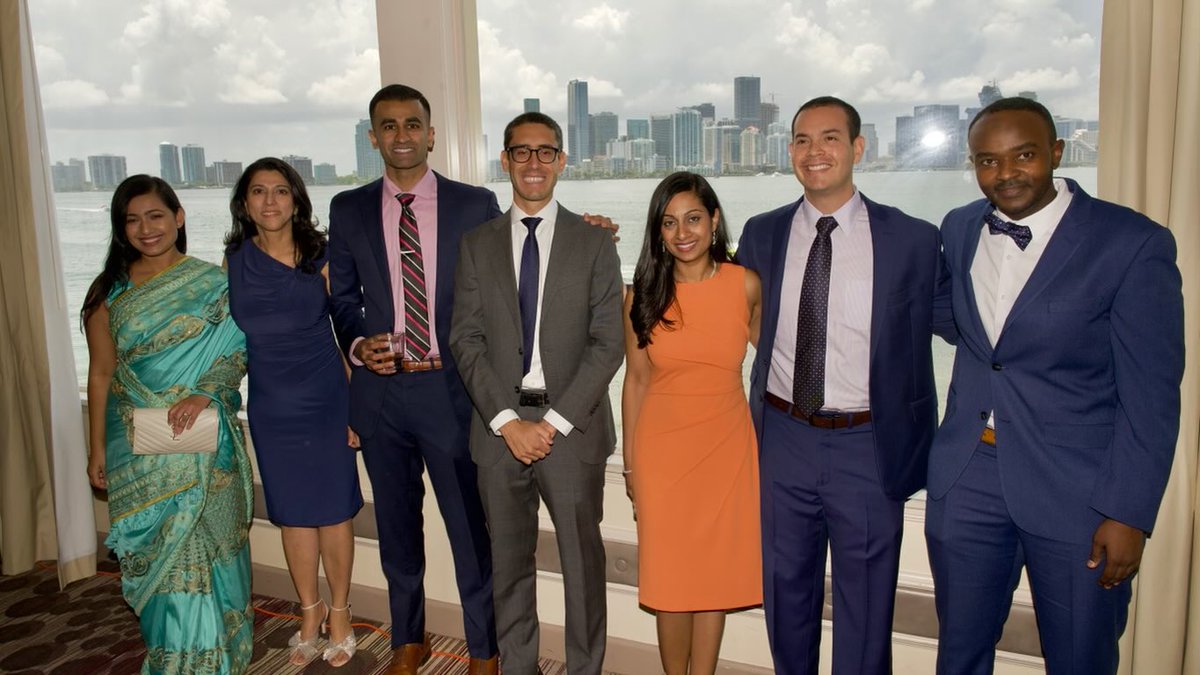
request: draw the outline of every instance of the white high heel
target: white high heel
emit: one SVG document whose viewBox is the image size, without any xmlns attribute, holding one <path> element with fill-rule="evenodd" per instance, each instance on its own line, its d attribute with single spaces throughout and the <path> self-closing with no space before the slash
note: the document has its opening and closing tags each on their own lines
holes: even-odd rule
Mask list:
<svg viewBox="0 0 1200 675">
<path fill-rule="evenodd" d="M 357 649 L 357 642 L 352 625 L 349 634 L 339 642 L 334 645 L 331 638 L 322 658 L 334 668 L 342 667 L 352 659 Z M 349 613 L 351 606 L 349 602 L 345 607 L 329 607 L 329 611 L 344 611 Z M 339 658 L 344 654 L 344 659 Z"/>
<path fill-rule="evenodd" d="M 301 666 L 305 665 L 312 661 L 320 651 L 317 646 L 322 634 L 322 628 L 328 620 L 330 609 L 327 605 L 325 615 L 318 627 L 316 634 L 306 640 L 302 638 L 301 630 L 297 630 L 295 634 L 290 638 L 288 644 L 291 649 L 288 660 L 292 665 Z M 319 599 L 316 603 L 300 607 L 303 612 L 324 604 L 323 600 Z"/>
</svg>

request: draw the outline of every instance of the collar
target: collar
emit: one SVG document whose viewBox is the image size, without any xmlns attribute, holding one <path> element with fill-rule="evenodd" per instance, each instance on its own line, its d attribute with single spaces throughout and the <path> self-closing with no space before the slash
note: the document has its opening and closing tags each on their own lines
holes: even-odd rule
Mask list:
<svg viewBox="0 0 1200 675">
<path fill-rule="evenodd" d="M 539 227 L 554 225 L 559 209 L 557 199 L 552 199 L 549 203 L 536 213 L 532 214 L 527 214 L 514 203 L 511 207 L 510 212 L 510 220 L 513 225 L 520 225 L 523 229 L 522 219 L 528 217 L 541 217 L 542 221 Z"/>
<path fill-rule="evenodd" d="M 833 216 L 838 224 L 838 228 L 851 233 L 858 225 L 858 218 L 861 209 L 866 209 L 860 192 L 855 188 L 853 195 L 840 207 L 831 214 L 823 214 L 806 199 L 802 200 L 801 209 L 804 218 L 807 225 L 814 228 L 818 219 L 823 216 L 828 215 Z"/>
<path fill-rule="evenodd" d="M 425 174 L 417 183 L 409 193 L 414 194 L 417 200 L 432 199 L 436 197 L 436 177 L 433 169 L 428 169 Z M 383 176 L 383 185 L 384 193 L 394 199 L 397 195 L 407 192 L 395 185 L 385 173 Z"/>
<path fill-rule="evenodd" d="M 1065 179 L 1059 178 L 1053 178 L 1053 186 L 1056 191 L 1056 195 L 1052 202 L 1033 214 L 1021 220 L 1014 220 L 993 206 L 993 213 L 1003 219 L 1028 227 L 1036 239 L 1039 235 L 1044 236 L 1056 227 L 1069 207 L 1073 196 L 1069 185 Z"/>
</svg>

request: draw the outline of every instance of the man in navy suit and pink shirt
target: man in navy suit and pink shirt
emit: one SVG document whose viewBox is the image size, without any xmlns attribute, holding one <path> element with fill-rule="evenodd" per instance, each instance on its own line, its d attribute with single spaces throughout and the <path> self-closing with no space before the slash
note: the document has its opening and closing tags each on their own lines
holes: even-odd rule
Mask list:
<svg viewBox="0 0 1200 675">
<path fill-rule="evenodd" d="M 800 200 L 749 220 L 737 250 L 739 262 L 761 275 L 763 291 L 762 331 L 751 375 L 750 402 L 760 446 L 765 612 L 776 672 L 787 675 L 818 673 L 827 550 L 831 549 L 834 619 L 832 672 L 885 674 L 891 672 L 891 630 L 906 498 L 925 485 L 927 455 L 937 419 L 931 343 L 934 331 L 954 338 L 938 230 L 933 225 L 867 199 L 853 184 L 853 168 L 865 148 L 857 110 L 838 98 L 821 96 L 802 105 L 793 120 L 789 155 L 805 194 Z"/>
<path fill-rule="evenodd" d="M 937 672 L 952 675 L 992 672 L 998 640 L 1023 568 L 1028 574 L 1047 673 L 1116 673 L 1119 639 L 1127 621 L 1131 577 L 1137 570 L 1168 479 L 1178 432 L 1184 351 L 1181 282 L 1172 233 L 1139 213 L 1089 196 L 1073 180 L 1053 178 L 1064 148 L 1049 112 L 1037 101 L 1008 97 L 983 108 L 971 123 L 967 137 L 978 183 L 986 198 L 949 212 L 942 226 L 946 262 L 952 277 L 953 312 L 959 337 L 946 414 L 930 454 L 926 529 L 940 628 Z"/>
</svg>

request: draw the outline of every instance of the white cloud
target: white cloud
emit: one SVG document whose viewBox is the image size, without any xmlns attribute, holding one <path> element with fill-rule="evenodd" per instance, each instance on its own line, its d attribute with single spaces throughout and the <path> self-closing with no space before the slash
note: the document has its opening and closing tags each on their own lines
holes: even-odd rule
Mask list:
<svg viewBox="0 0 1200 675">
<path fill-rule="evenodd" d="M 866 103 L 897 102 L 905 103 L 910 102 L 919 102 L 927 99 L 928 93 L 925 84 L 925 74 L 920 70 L 916 70 L 906 79 L 899 79 L 887 78 L 868 87 L 862 95 L 861 102 Z"/>
<path fill-rule="evenodd" d="M 621 33 L 631 14 L 630 10 L 616 10 L 606 3 L 602 3 L 601 5 L 594 7 L 589 11 L 573 20 L 572 24 L 577 28 L 602 33 Z"/>
<path fill-rule="evenodd" d="M 283 78 L 282 64 L 286 53 L 269 37 L 264 36 L 257 45 L 253 46 L 224 43 L 216 47 L 217 62 L 223 64 L 225 81 L 217 96 L 223 103 L 256 105 L 287 102 L 288 98 L 280 89 Z"/>
<path fill-rule="evenodd" d="M 68 71 L 65 59 L 61 52 L 53 47 L 35 42 L 35 58 L 39 80 L 43 82 L 52 82 L 60 79 L 66 75 Z"/>
<path fill-rule="evenodd" d="M 1071 36 L 1065 35 L 1054 38 L 1051 42 L 1056 49 L 1071 49 L 1090 50 L 1096 47 L 1095 39 L 1090 34 L 1086 32 L 1076 36 Z"/>
<path fill-rule="evenodd" d="M 352 58 L 343 72 L 316 81 L 307 90 L 308 100 L 319 105 L 334 107 L 351 106 L 356 110 L 362 109 L 361 100 L 365 92 L 373 92 L 380 87 L 380 64 L 378 49 L 366 49 Z"/>
<path fill-rule="evenodd" d="M 939 84 L 936 89 L 936 95 L 938 99 L 943 101 L 968 100 L 974 99 L 984 83 L 984 78 L 972 75 L 970 76 L 956 77 L 948 79 Z"/>
<path fill-rule="evenodd" d="M 478 21 L 480 60 L 480 74 L 482 103 L 485 108 L 496 108 L 503 111 L 501 117 L 510 117 L 512 111 L 519 110 L 524 97 L 541 98 L 542 109 L 565 107 L 565 87 L 559 85 L 557 78 L 554 74 L 528 62 L 521 50 L 503 44 L 498 30 L 485 21 Z"/>
<path fill-rule="evenodd" d="M 625 95 L 619 86 L 611 81 L 594 76 L 575 78 L 588 81 L 588 91 L 589 99 L 598 98 L 621 98 Z"/>
<path fill-rule="evenodd" d="M 910 0 L 909 10 L 913 12 L 921 12 L 930 8 L 935 4 L 936 0 Z"/>
<path fill-rule="evenodd" d="M 999 85 L 1003 91 L 1012 95 L 1020 91 L 1030 90 L 1039 92 L 1060 91 L 1073 89 L 1081 85 L 1082 79 L 1077 70 L 1073 67 L 1064 73 L 1055 68 L 1047 67 L 1033 70 L 1021 70 L 1008 77 L 1001 80 Z"/>
<path fill-rule="evenodd" d="M 106 104 L 110 102 L 109 95 L 92 82 L 75 79 L 69 79 L 48 84 L 41 87 L 41 94 L 43 106 L 48 109 L 81 108 Z"/>
</svg>

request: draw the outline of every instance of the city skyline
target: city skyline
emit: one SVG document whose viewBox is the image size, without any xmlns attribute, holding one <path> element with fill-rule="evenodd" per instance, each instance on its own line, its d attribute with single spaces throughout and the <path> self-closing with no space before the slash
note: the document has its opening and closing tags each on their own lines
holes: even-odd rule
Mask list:
<svg viewBox="0 0 1200 675">
<path fill-rule="evenodd" d="M 734 77 L 760 77 L 764 116 L 773 109 L 786 121 L 801 101 L 818 94 L 839 94 L 877 124 L 882 146 L 894 140 L 891 119 L 918 104 L 972 104 L 981 85 L 994 80 L 1008 93 L 1034 89 L 1055 114 L 1086 119 L 1096 118 L 1100 7 L 1085 0 L 995 4 L 977 0 L 948 4 L 932 0 L 905 0 L 883 5 L 860 0 L 774 2 L 750 0 L 733 7 L 711 0 L 700 0 L 687 10 L 687 49 L 658 35 L 659 28 L 683 17 L 677 3 L 563 0 L 552 18 L 530 0 L 480 0 L 477 7 L 484 134 L 498 140 L 504 123 L 524 110 L 524 98 L 538 98 L 540 109 L 561 122 L 567 117 L 566 82 L 588 81 L 591 110 L 611 112 L 624 119 L 676 112 L 680 106 L 713 103 L 716 118 L 734 118 Z M 345 0 L 339 3 L 269 0 L 251 5 L 212 0 L 78 3 L 67 0 L 45 0 L 30 7 L 51 156 L 59 160 L 103 153 L 126 154 L 131 171 L 158 172 L 157 143 L 198 144 L 210 152 L 248 161 L 263 155 L 300 154 L 350 170 L 356 163 L 352 132 L 380 80 L 373 0 Z M 970 33 L 946 34 L 943 25 L 972 25 Z M 488 154 L 498 156 L 498 142 Z"/>
</svg>

